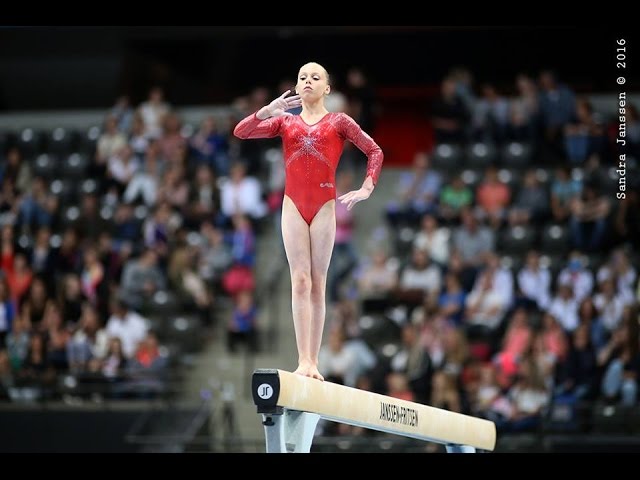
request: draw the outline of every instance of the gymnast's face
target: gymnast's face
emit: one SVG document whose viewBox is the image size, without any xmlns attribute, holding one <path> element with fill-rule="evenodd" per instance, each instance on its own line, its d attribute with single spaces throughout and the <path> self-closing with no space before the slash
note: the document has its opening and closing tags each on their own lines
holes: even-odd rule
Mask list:
<svg viewBox="0 0 640 480">
<path fill-rule="evenodd" d="M 330 92 L 330 87 L 328 81 L 328 74 L 324 67 L 314 62 L 303 65 L 299 71 L 296 86 L 296 93 L 300 95 L 303 101 L 308 102 L 314 102 L 322 98 Z"/>
</svg>

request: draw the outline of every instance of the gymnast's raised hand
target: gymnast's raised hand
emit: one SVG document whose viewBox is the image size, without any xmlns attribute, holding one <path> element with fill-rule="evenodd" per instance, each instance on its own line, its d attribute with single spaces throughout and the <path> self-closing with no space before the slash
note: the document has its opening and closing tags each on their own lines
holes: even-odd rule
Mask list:
<svg viewBox="0 0 640 480">
<path fill-rule="evenodd" d="M 290 93 L 289 89 L 280 96 L 272 101 L 270 104 L 263 107 L 257 112 L 258 119 L 263 120 L 272 117 L 276 117 L 284 115 L 293 115 L 286 111 L 301 106 L 302 102 L 300 95 L 296 95 L 289 97 L 286 96 Z"/>
</svg>

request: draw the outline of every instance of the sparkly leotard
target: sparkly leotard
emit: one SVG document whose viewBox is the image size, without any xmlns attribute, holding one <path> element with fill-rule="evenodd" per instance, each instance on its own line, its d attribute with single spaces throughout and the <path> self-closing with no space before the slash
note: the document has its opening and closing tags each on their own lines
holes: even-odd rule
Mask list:
<svg viewBox="0 0 640 480">
<path fill-rule="evenodd" d="M 261 120 L 254 114 L 244 119 L 235 127 L 234 134 L 241 139 L 282 137 L 285 166 L 285 194 L 291 199 L 306 222 L 310 225 L 316 214 L 327 201 L 336 199 L 335 173 L 343 148 L 344 140 L 349 140 L 368 156 L 366 176 L 371 176 L 374 186 L 377 182 L 383 161 L 383 153 L 379 146 L 360 127 L 351 117 L 342 113 L 329 113 L 316 123 L 310 126 L 298 115 L 287 115 Z"/>
</svg>

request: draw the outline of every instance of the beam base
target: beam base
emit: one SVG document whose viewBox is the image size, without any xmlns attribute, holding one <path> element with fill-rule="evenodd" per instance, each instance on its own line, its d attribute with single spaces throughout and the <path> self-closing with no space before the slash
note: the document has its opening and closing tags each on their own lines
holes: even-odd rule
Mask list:
<svg viewBox="0 0 640 480">
<path fill-rule="evenodd" d="M 316 414 L 285 409 L 281 413 L 264 413 L 262 414 L 266 440 L 266 453 L 309 453 L 317 424 L 321 416 Z"/>
<path fill-rule="evenodd" d="M 447 453 L 476 453 L 476 449 L 475 448 L 471 446 L 459 445 L 446 445 L 446 449 Z"/>
</svg>

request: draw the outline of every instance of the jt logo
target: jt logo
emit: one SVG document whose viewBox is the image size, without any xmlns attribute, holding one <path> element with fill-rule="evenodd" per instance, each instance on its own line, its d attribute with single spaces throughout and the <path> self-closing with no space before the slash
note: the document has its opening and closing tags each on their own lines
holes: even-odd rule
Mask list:
<svg viewBox="0 0 640 480">
<path fill-rule="evenodd" d="M 264 383 L 260 385 L 259 385 L 257 390 L 258 396 L 262 399 L 266 399 L 264 400 L 271 398 L 274 392 L 272 386 L 268 384 Z"/>
</svg>

